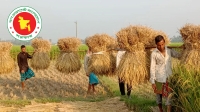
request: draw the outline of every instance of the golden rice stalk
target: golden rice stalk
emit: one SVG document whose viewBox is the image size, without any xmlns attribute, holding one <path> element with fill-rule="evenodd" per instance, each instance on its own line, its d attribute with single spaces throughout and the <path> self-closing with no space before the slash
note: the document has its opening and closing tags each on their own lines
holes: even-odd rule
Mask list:
<svg viewBox="0 0 200 112">
<path fill-rule="evenodd" d="M 196 42 L 199 34 L 198 31 L 199 33 L 198 28 L 198 26 L 196 25 L 191 24 L 187 24 L 180 29 L 180 33 L 182 37 L 184 42 L 188 41 L 192 42 Z"/>
<path fill-rule="evenodd" d="M 107 43 L 108 41 L 107 49 L 110 50 L 115 50 L 117 47 L 118 46 L 117 39 L 109 36 L 107 34 Z"/>
<path fill-rule="evenodd" d="M 186 68 L 188 69 L 186 70 L 195 70 L 200 72 L 200 51 L 199 44 L 195 43 L 194 44 L 192 43 L 187 43 L 185 44 L 186 48 L 182 53 L 181 62 L 181 64 Z"/>
<path fill-rule="evenodd" d="M 138 34 L 137 33 L 135 27 L 129 26 L 129 27 L 121 29 L 116 35 L 117 36 L 117 40 L 118 42 L 121 46 L 122 47 L 128 51 L 131 51 L 132 49 L 131 47 L 135 45 L 139 42 Z"/>
<path fill-rule="evenodd" d="M 15 64 L 14 65 L 14 61 L 10 54 L 10 51 L 12 47 L 12 44 L 8 42 L 0 42 L 0 74 L 2 74 L 7 73 L 5 74 L 12 72 L 14 68 Z"/>
<path fill-rule="evenodd" d="M 142 50 L 137 50 L 139 51 L 130 52 L 126 52 L 124 56 L 123 56 L 117 69 L 116 68 L 116 73 L 122 81 L 125 81 L 126 83 L 131 85 L 134 86 L 141 83 L 147 82 L 149 78 L 149 68 L 148 59 L 145 52 Z M 133 58 L 134 56 L 134 60 Z"/>
<path fill-rule="evenodd" d="M 180 34 L 181 34 L 184 41 L 184 44 L 186 48 L 183 52 L 181 59 L 181 64 L 187 68 L 189 70 L 193 69 L 197 71 L 200 71 L 200 44 L 199 46 L 200 42 L 199 40 L 200 38 L 200 26 L 191 24 L 186 24 L 185 26 L 180 29 Z"/>
<path fill-rule="evenodd" d="M 112 43 L 113 39 L 112 41 L 112 37 L 108 36 L 110 35 L 104 34 L 96 34 L 92 36 L 86 38 L 86 43 L 87 45 L 93 53 L 102 51 L 106 51 L 108 46 Z"/>
<path fill-rule="evenodd" d="M 164 38 L 166 42 L 166 45 L 170 43 L 168 36 L 163 32 L 161 31 L 157 31 L 152 29 L 152 28 L 145 26 L 140 25 L 136 25 L 134 26 L 129 26 L 120 30 L 117 34 L 116 33 L 118 43 L 119 43 L 124 46 L 122 47 L 124 48 L 129 51 L 130 51 L 131 46 L 133 45 L 133 46 L 139 42 L 143 43 L 146 46 L 155 46 L 155 37 L 158 35 L 162 35 Z"/>
<path fill-rule="evenodd" d="M 47 40 L 36 38 L 32 40 L 31 43 L 32 47 L 34 48 L 37 53 L 37 51 L 40 52 L 50 52 L 51 48 L 51 43 Z"/>
<path fill-rule="evenodd" d="M 146 47 L 147 46 L 151 45 L 151 40 L 155 38 L 154 35 L 155 37 L 155 30 L 152 29 L 152 28 L 145 26 L 139 25 L 137 25 L 132 27 L 135 27 L 137 34 L 138 34 L 139 42 L 143 43 Z"/>
<path fill-rule="evenodd" d="M 62 72 L 63 73 L 68 73 L 66 74 L 77 72 L 81 69 L 81 62 L 79 58 L 79 56 L 77 52 L 73 52 L 69 53 L 65 52 L 61 52 L 61 53 L 58 58 L 56 62 L 56 65 L 55 65 L 58 71 Z"/>
<path fill-rule="evenodd" d="M 66 52 L 70 52 L 77 51 L 79 46 L 81 45 L 81 40 L 79 38 L 73 37 L 68 37 L 66 38 L 62 38 L 58 40 L 57 45 L 61 51 Z"/>
<path fill-rule="evenodd" d="M 12 44 L 9 42 L 0 42 L 0 55 L 1 53 L 10 52 L 11 48 L 12 48 Z"/>
<path fill-rule="evenodd" d="M 31 66 L 33 69 L 40 70 L 47 69 L 50 65 L 50 58 L 49 53 L 51 49 L 51 43 L 47 40 L 35 38 L 35 40 L 34 38 L 31 42 L 32 47 L 34 48 L 35 52 L 33 55 L 33 56 L 30 62 L 31 62 Z"/>
<path fill-rule="evenodd" d="M 109 51 L 110 58 L 111 62 L 110 60 L 111 65 L 111 69 L 109 77 L 110 76 L 112 76 L 116 74 L 114 73 L 116 69 L 116 60 L 117 52 L 113 51 L 111 51 L 110 53 Z"/>
<path fill-rule="evenodd" d="M 88 62 L 88 68 L 89 72 L 92 72 L 98 75 L 112 75 L 110 74 L 112 70 L 112 68 L 110 54 L 107 52 L 103 52 L 103 54 L 92 54 Z"/>
<path fill-rule="evenodd" d="M 12 72 L 13 70 L 15 65 L 14 62 L 13 58 L 11 57 L 9 53 L 4 53 L 4 55 L 1 55 L 0 58 L 0 74 L 2 74 L 7 73 L 5 74 Z"/>
<path fill-rule="evenodd" d="M 46 52 L 35 52 L 32 59 L 30 60 L 31 64 L 31 67 L 37 70 L 47 69 L 50 65 L 50 57 L 48 53 Z"/>
</svg>

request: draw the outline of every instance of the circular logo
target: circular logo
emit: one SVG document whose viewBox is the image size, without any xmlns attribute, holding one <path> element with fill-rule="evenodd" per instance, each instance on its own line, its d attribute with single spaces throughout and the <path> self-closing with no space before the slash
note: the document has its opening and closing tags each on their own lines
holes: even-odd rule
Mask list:
<svg viewBox="0 0 200 112">
<path fill-rule="evenodd" d="M 7 26 L 10 33 L 13 37 L 19 40 L 24 40 L 24 41 L 33 39 L 34 38 L 38 35 L 41 29 L 42 23 L 41 17 L 40 16 L 38 12 L 34 9 L 30 7 L 24 6 L 23 7 L 19 7 L 15 9 L 15 10 L 11 12 L 8 18 L 8 26 Z"/>
</svg>

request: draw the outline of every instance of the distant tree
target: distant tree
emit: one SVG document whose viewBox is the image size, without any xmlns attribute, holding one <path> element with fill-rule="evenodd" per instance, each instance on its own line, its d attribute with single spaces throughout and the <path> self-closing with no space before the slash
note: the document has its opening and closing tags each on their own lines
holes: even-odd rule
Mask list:
<svg viewBox="0 0 200 112">
<path fill-rule="evenodd" d="M 173 39 L 172 37 L 171 42 L 183 42 L 182 38 L 179 34 L 178 36 L 173 36 Z"/>
</svg>

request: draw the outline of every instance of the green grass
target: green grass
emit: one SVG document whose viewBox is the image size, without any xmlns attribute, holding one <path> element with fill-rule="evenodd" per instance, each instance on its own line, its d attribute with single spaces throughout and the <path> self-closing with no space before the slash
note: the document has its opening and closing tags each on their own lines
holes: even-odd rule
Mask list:
<svg viewBox="0 0 200 112">
<path fill-rule="evenodd" d="M 173 46 L 174 47 L 183 45 L 183 43 L 179 42 L 181 43 L 170 43 L 169 46 Z"/>
<path fill-rule="evenodd" d="M 128 99 L 127 96 L 121 96 L 119 89 L 118 83 L 116 83 L 116 82 L 112 80 L 107 77 L 104 76 L 100 78 L 103 84 L 105 84 L 105 87 L 106 85 L 111 93 L 111 95 L 117 97 L 115 96 L 121 97 L 121 101 L 124 101 L 126 104 L 130 109 L 135 111 L 136 112 L 151 112 L 151 107 L 153 107 L 157 106 L 155 100 L 156 99 L 149 99 L 142 97 L 138 94 L 135 94 L 133 89 L 132 91 L 131 98 L 132 99 Z"/>
<path fill-rule="evenodd" d="M 5 106 L 12 107 L 10 106 L 21 107 L 26 105 L 30 105 L 31 103 L 31 101 L 29 100 L 25 100 L 19 99 L 17 100 L 0 100 L 0 104 Z"/>
<path fill-rule="evenodd" d="M 32 100 L 33 101 L 34 101 L 38 103 L 59 103 L 65 101 L 80 101 L 93 102 L 97 102 L 102 101 L 108 98 L 109 97 L 101 95 L 97 97 L 86 97 L 88 98 L 80 97 L 56 97 L 42 98 L 38 98 L 31 100 L 28 99 L 24 100 L 20 99 L 16 100 L 0 100 L 0 104 L 8 107 L 14 106 L 15 107 L 24 107 L 26 105 L 30 105 Z"/>
</svg>

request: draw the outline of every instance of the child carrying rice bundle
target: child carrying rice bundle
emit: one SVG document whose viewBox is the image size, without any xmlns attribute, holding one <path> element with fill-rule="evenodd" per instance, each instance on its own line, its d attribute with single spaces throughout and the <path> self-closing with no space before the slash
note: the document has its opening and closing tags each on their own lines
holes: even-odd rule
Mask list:
<svg viewBox="0 0 200 112">
<path fill-rule="evenodd" d="M 93 72 L 98 75 L 114 75 L 112 74 L 113 64 L 114 64 L 111 58 L 110 52 L 107 52 L 108 49 L 111 44 L 113 43 L 114 39 L 108 35 L 106 34 L 96 34 L 90 37 L 86 38 L 86 44 L 89 46 L 90 50 L 94 53 L 91 56 L 90 60 L 88 62 L 88 68 L 89 72 Z"/>
<path fill-rule="evenodd" d="M 10 51 L 12 47 L 12 44 L 8 42 L 0 42 L 0 74 L 9 73 L 13 71 L 14 67 L 14 61 L 10 55 Z"/>
<path fill-rule="evenodd" d="M 180 29 L 180 33 L 182 37 L 185 47 L 185 50 L 183 51 L 183 55 L 181 59 L 181 62 L 188 70 L 193 69 L 197 71 L 200 71 L 200 40 L 199 42 L 200 36 L 200 26 L 195 25 L 191 24 L 186 24 L 185 26 Z"/>
<path fill-rule="evenodd" d="M 47 40 L 35 38 L 35 40 L 34 38 L 31 42 L 32 47 L 34 48 L 35 52 L 31 61 L 31 67 L 34 69 L 38 70 L 47 69 L 50 65 L 50 58 L 49 54 L 51 47 L 51 45 L 49 41 Z"/>
<path fill-rule="evenodd" d="M 81 40 L 75 37 L 70 37 L 66 38 L 62 38 L 58 40 L 57 44 L 60 50 L 60 54 L 58 58 L 55 67 L 56 65 L 57 70 L 63 73 L 68 73 L 66 74 L 77 72 L 81 69 L 81 63 L 78 53 L 78 47 L 80 46 L 81 42 Z"/>
</svg>

